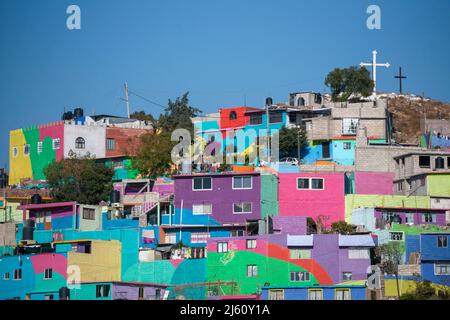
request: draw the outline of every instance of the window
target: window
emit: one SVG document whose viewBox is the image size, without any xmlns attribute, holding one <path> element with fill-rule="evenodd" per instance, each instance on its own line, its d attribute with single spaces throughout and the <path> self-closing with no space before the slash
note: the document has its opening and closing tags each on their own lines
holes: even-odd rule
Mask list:
<svg viewBox="0 0 450 320">
<path fill-rule="evenodd" d="M 192 211 L 194 215 L 199 215 L 212 214 L 212 204 L 194 204 L 193 207 Z"/>
<path fill-rule="evenodd" d="M 440 264 L 435 264 L 435 275 L 450 275 L 450 263 L 438 263 Z"/>
<path fill-rule="evenodd" d="M 257 243 L 256 239 L 247 239 L 246 244 L 246 248 L 249 249 L 255 249 L 257 247 Z"/>
<path fill-rule="evenodd" d="M 448 238 L 449 237 L 445 236 L 442 235 L 437 237 L 437 244 L 438 248 L 447 248 L 448 246 Z"/>
<path fill-rule="evenodd" d="M 306 189 L 319 190 L 323 190 L 324 188 L 324 179 L 322 178 L 297 178 L 297 189 Z"/>
<path fill-rule="evenodd" d="M 312 289 L 308 290 L 308 300 L 323 300 L 323 291 L 321 290 L 313 289 L 311 290 Z"/>
<path fill-rule="evenodd" d="M 191 233 L 191 243 L 207 243 L 208 238 L 210 237 L 210 233 L 206 232 L 200 232 L 196 233 L 195 232 Z"/>
<path fill-rule="evenodd" d="M 83 208 L 83 219 L 88 220 L 95 220 L 95 209 L 89 208 Z"/>
<path fill-rule="evenodd" d="M 81 137 L 77 137 L 79 138 L 76 138 L 75 143 L 75 148 L 78 149 L 85 149 L 85 139 Z"/>
<path fill-rule="evenodd" d="M 414 222 L 414 213 L 406 213 L 405 216 L 405 223 L 408 223 L 413 224 Z"/>
<path fill-rule="evenodd" d="M 15 269 L 14 272 L 14 278 L 12 279 L 17 280 L 21 280 L 22 278 L 22 269 Z"/>
<path fill-rule="evenodd" d="M 229 120 L 236 120 L 237 118 L 237 113 L 235 111 L 231 111 L 229 115 Z"/>
<path fill-rule="evenodd" d="M 50 222 L 51 220 L 51 212 L 49 211 L 40 211 L 36 212 L 36 217 L 35 222 L 38 223 L 43 223 Z"/>
<path fill-rule="evenodd" d="M 245 234 L 244 230 L 231 230 L 231 237 L 241 237 L 245 235 Z"/>
<path fill-rule="evenodd" d="M 450 168 L 450 157 L 447 157 L 447 167 Z"/>
<path fill-rule="evenodd" d="M 252 211 L 252 203 L 248 202 L 244 202 L 240 203 L 233 203 L 233 213 L 238 214 L 244 213 L 244 214 L 253 212 Z"/>
<path fill-rule="evenodd" d="M 419 167 L 424 168 L 430 168 L 430 157 L 428 156 L 419 156 Z"/>
<path fill-rule="evenodd" d="M 346 150 L 351 150 L 351 142 L 344 142 L 343 145 L 343 149 Z"/>
<path fill-rule="evenodd" d="M 115 150 L 115 140 L 116 139 L 108 138 L 106 140 L 106 149 L 109 150 Z"/>
<path fill-rule="evenodd" d="M 370 259 L 370 255 L 369 250 L 365 249 L 349 249 L 348 252 L 348 258 L 351 259 Z"/>
<path fill-rule="evenodd" d="M 282 289 L 269 289 L 268 300 L 284 300 L 284 290 Z"/>
<path fill-rule="evenodd" d="M 38 154 L 42 153 L 43 149 L 43 143 L 42 141 L 38 141 L 37 146 L 37 152 Z"/>
<path fill-rule="evenodd" d="M 335 300 L 350 300 L 350 290 L 348 289 L 337 289 L 335 292 Z"/>
<path fill-rule="evenodd" d="M 160 300 L 161 296 L 161 288 L 160 290 L 159 288 L 155 290 L 155 300 Z"/>
<path fill-rule="evenodd" d="M 293 282 L 306 282 L 310 281 L 310 273 L 308 272 L 290 272 L 290 281 Z"/>
<path fill-rule="evenodd" d="M 108 297 L 109 296 L 110 286 L 111 285 L 96 285 L 96 296 L 97 298 L 101 298 Z"/>
<path fill-rule="evenodd" d="M 351 281 L 352 279 L 352 272 L 344 272 L 343 271 L 342 276 L 343 281 Z"/>
<path fill-rule="evenodd" d="M 280 112 L 276 112 L 278 113 L 273 113 L 269 115 L 269 122 L 272 123 L 281 123 L 282 121 L 282 113 Z"/>
<path fill-rule="evenodd" d="M 293 248 L 295 249 L 290 249 L 290 258 L 293 259 L 310 259 L 311 257 L 311 250 L 309 249 L 303 249 Z"/>
<path fill-rule="evenodd" d="M 52 279 L 52 268 L 48 268 L 44 270 L 44 278 L 45 280 Z"/>
<path fill-rule="evenodd" d="M 170 244 L 175 244 L 176 242 L 176 234 L 174 233 L 166 233 L 165 236 L 165 243 Z"/>
<path fill-rule="evenodd" d="M 53 150 L 57 150 L 60 149 L 60 138 L 56 138 L 52 140 L 52 146 Z"/>
<path fill-rule="evenodd" d="M 323 189 L 323 179 L 319 178 L 320 179 L 316 178 L 312 178 L 314 179 L 311 179 L 311 188 L 314 189 Z"/>
<path fill-rule="evenodd" d="M 140 300 L 144 299 L 144 287 L 139 287 L 138 290 L 138 297 Z"/>
<path fill-rule="evenodd" d="M 212 178 L 210 177 L 197 177 L 193 178 L 193 190 L 212 190 Z"/>
<path fill-rule="evenodd" d="M 250 125 L 258 125 L 262 124 L 262 114 L 251 114 L 250 117 Z"/>
<path fill-rule="evenodd" d="M 18 147 L 16 146 L 14 146 L 12 150 L 13 157 L 16 158 L 18 155 Z"/>
<path fill-rule="evenodd" d="M 297 188 L 300 189 L 309 189 L 309 179 L 307 178 L 298 178 L 297 181 Z"/>
<path fill-rule="evenodd" d="M 82 242 L 80 243 L 76 243 L 72 244 L 72 251 L 75 252 L 89 254 L 92 252 L 92 247 L 91 242 Z"/>
<path fill-rule="evenodd" d="M 25 144 L 23 148 L 23 152 L 25 156 L 28 156 L 30 153 L 30 146 L 29 144 Z"/>
<path fill-rule="evenodd" d="M 2 279 L 6 280 L 9 280 L 10 278 L 10 273 L 9 272 L 5 272 L 4 274 L 4 278 Z"/>
<path fill-rule="evenodd" d="M 293 124 L 297 124 L 297 114 L 295 113 L 291 113 L 293 112 L 289 113 L 289 122 Z"/>
<path fill-rule="evenodd" d="M 403 232 L 390 232 L 389 235 L 391 241 L 402 241 L 403 239 Z"/>
<path fill-rule="evenodd" d="M 228 243 L 226 242 L 218 242 L 217 245 L 217 252 L 220 253 L 224 253 L 228 252 Z"/>
<path fill-rule="evenodd" d="M 342 119 L 342 134 L 347 135 L 352 135 L 356 134 L 356 130 L 359 122 L 359 119 L 357 118 L 346 118 Z"/>
<path fill-rule="evenodd" d="M 44 298 L 44 300 L 54 300 L 54 295 L 52 294 L 48 294 L 50 295 L 45 295 Z"/>
<path fill-rule="evenodd" d="M 403 182 L 399 182 L 395 185 L 397 186 L 397 191 L 402 191 L 403 189 Z"/>
<path fill-rule="evenodd" d="M 247 277 L 254 277 L 258 276 L 258 269 L 257 265 L 247 265 Z"/>
<path fill-rule="evenodd" d="M 423 213 L 422 219 L 424 223 L 435 223 L 436 221 L 436 215 L 431 213 L 425 213 L 424 215 Z"/>
<path fill-rule="evenodd" d="M 437 157 L 435 160 L 435 165 L 436 169 L 444 169 L 445 167 L 445 161 L 443 157 Z"/>
<path fill-rule="evenodd" d="M 252 176 L 236 176 L 234 177 L 233 178 L 233 189 L 252 189 Z"/>
</svg>

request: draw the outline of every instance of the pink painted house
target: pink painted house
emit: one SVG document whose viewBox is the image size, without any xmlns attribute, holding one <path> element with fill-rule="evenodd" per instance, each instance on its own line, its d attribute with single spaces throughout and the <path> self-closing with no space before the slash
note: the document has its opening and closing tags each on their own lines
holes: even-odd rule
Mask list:
<svg viewBox="0 0 450 320">
<path fill-rule="evenodd" d="M 355 172 L 355 194 L 366 194 L 371 195 L 375 194 L 380 195 L 393 195 L 393 185 L 394 173 L 384 172 Z"/>
<path fill-rule="evenodd" d="M 330 226 L 333 222 L 345 220 L 345 186 L 344 173 L 279 173 L 279 216 L 303 216 L 310 217 L 316 221 L 320 216 L 325 226 Z"/>
</svg>

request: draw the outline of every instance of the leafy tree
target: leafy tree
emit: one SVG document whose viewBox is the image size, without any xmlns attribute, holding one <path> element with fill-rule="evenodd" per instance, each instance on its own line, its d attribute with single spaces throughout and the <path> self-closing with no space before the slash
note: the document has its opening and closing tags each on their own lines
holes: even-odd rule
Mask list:
<svg viewBox="0 0 450 320">
<path fill-rule="evenodd" d="M 180 97 L 173 101 L 169 99 L 167 108 L 165 110 L 165 114 L 161 115 L 158 121 L 158 127 L 167 132 L 171 132 L 178 128 L 182 128 L 186 129 L 190 131 L 192 137 L 193 130 L 193 126 L 191 118 L 196 116 L 203 111 L 199 109 L 194 107 L 189 106 L 189 100 L 188 96 L 189 92 L 187 92 Z"/>
<path fill-rule="evenodd" d="M 141 136 L 141 147 L 133 161 L 133 167 L 137 169 L 142 175 L 154 178 L 168 173 L 171 167 L 171 151 L 174 145 L 171 139 L 170 133 L 164 132 L 158 133 L 148 133 Z"/>
<path fill-rule="evenodd" d="M 344 69 L 336 68 L 328 74 L 325 80 L 325 85 L 331 89 L 332 93 L 332 101 L 347 101 L 351 95 L 360 95 L 366 97 L 372 94 L 374 85 L 369 72 L 366 68 L 360 68 L 356 66 L 352 66 Z"/>
<path fill-rule="evenodd" d="M 332 223 L 330 233 L 346 235 L 354 233 L 354 232 L 356 228 L 354 225 L 349 224 L 344 221 L 340 221 Z"/>
<path fill-rule="evenodd" d="M 303 147 L 307 146 L 307 136 L 305 128 L 299 128 L 295 127 L 293 128 L 282 128 L 279 132 L 279 154 L 280 158 L 289 157 L 289 156 L 294 157 L 298 157 L 298 150 Z"/>
<path fill-rule="evenodd" d="M 112 182 L 112 178 L 114 174 L 114 170 L 100 163 L 96 163 L 94 159 L 89 157 L 81 158 L 72 157 L 68 159 L 64 159 L 60 161 L 51 163 L 44 169 L 44 173 L 51 191 L 52 198 L 56 201 L 76 201 L 83 204 L 97 205 L 102 201 L 107 201 L 111 192 L 113 187 Z"/>
<path fill-rule="evenodd" d="M 401 295 L 400 299 L 403 300 L 450 300 L 450 288 L 445 286 L 439 286 L 433 287 L 431 281 L 416 281 L 415 290 Z"/>
<path fill-rule="evenodd" d="M 381 257 L 381 261 L 380 268 L 383 273 L 386 273 L 391 275 L 395 275 L 396 279 L 398 297 L 400 297 L 400 292 L 398 280 L 398 266 L 401 262 L 401 259 L 403 255 L 404 249 L 404 243 L 394 242 L 388 242 L 390 243 L 379 246 L 378 252 Z"/>
<path fill-rule="evenodd" d="M 148 114 L 144 112 L 146 111 L 140 110 L 142 111 L 137 111 L 130 114 L 130 118 L 135 119 L 137 119 L 143 121 L 147 121 L 154 125 L 156 124 L 156 120 L 154 118 L 152 114 Z"/>
</svg>

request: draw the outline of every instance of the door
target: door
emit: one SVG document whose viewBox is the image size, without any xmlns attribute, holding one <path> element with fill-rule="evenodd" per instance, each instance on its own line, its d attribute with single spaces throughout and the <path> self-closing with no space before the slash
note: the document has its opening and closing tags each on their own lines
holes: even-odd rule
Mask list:
<svg viewBox="0 0 450 320">
<path fill-rule="evenodd" d="M 330 158 L 330 143 L 328 142 L 323 142 L 322 145 L 322 157 L 323 159 L 327 159 Z"/>
</svg>

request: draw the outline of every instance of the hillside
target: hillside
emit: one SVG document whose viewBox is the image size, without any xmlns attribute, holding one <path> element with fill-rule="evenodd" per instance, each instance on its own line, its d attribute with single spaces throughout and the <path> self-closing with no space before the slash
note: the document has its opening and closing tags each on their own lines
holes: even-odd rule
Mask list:
<svg viewBox="0 0 450 320">
<path fill-rule="evenodd" d="M 397 143 L 405 143 L 418 144 L 420 133 L 420 119 L 425 117 L 428 119 L 445 119 L 450 120 L 450 104 L 428 99 L 424 99 L 414 96 L 402 96 L 392 95 L 388 101 L 388 109 L 393 115 L 394 129 L 395 127 L 394 138 Z"/>
</svg>

